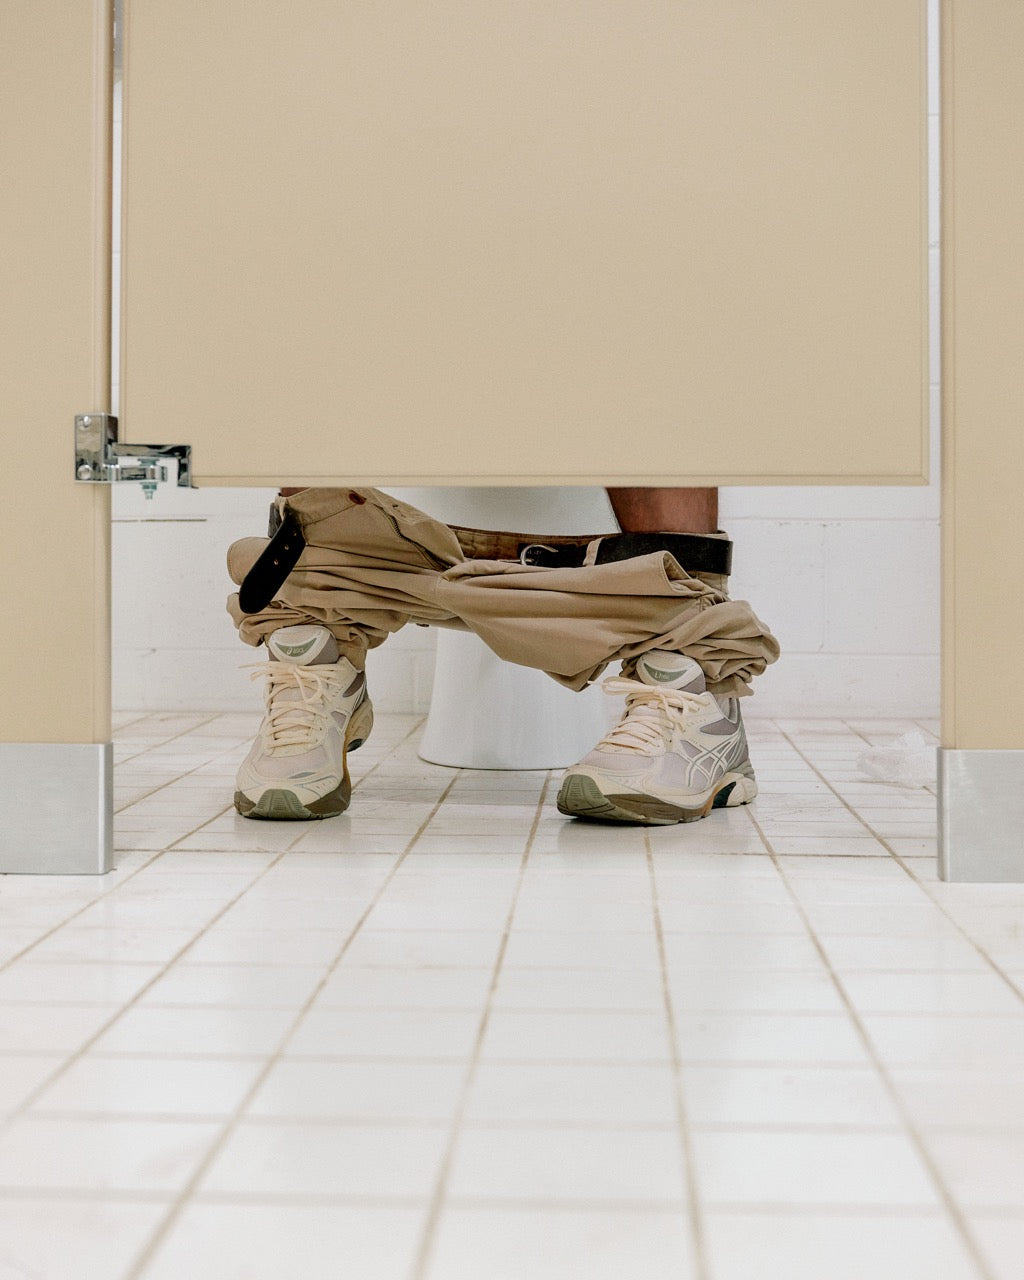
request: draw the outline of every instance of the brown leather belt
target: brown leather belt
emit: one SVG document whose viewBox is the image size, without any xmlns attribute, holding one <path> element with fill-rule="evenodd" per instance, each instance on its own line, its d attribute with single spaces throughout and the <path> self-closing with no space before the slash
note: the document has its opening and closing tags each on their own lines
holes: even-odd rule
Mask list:
<svg viewBox="0 0 1024 1280">
<path fill-rule="evenodd" d="M 731 572 L 732 542 L 726 538 L 676 533 L 611 533 L 580 536 L 529 534 L 451 526 L 467 559 L 517 561 L 528 566 L 558 568 L 583 566 L 592 543 L 597 543 L 591 563 L 602 564 L 660 552 L 669 552 L 687 573 L 727 575 Z M 271 602 L 296 564 L 306 543 L 298 522 L 289 512 L 282 521 L 272 506 L 272 538 L 239 587 L 239 608 L 246 614 L 258 613 Z"/>
<path fill-rule="evenodd" d="M 472 559 L 516 560 L 525 565 L 545 567 L 581 567 L 586 561 L 588 548 L 594 543 L 598 544 L 591 563 L 600 564 L 666 551 L 673 555 L 688 572 L 728 575 L 731 569 L 732 542 L 727 539 L 680 533 L 607 533 L 588 535 L 545 535 L 486 530 L 449 526 L 456 535 L 465 556 Z"/>
</svg>

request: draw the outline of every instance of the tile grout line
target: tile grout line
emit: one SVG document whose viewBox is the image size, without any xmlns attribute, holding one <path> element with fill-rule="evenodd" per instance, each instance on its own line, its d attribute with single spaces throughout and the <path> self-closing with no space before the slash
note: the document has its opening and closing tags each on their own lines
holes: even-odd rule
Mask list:
<svg viewBox="0 0 1024 1280">
<path fill-rule="evenodd" d="M 674 1097 L 691 1236 L 697 1280 L 709 1280 L 710 1274 L 702 1203 L 699 1192 L 691 1125 L 689 1119 L 683 1082 L 682 1057 L 679 1044 L 675 1006 L 670 987 L 666 949 L 659 902 L 657 878 L 649 835 L 644 830 L 644 844 L 651 894 L 651 905 L 655 937 L 658 952 L 664 1009 L 674 1087 Z"/>
<path fill-rule="evenodd" d="M 79 907 L 66 917 L 51 927 L 46 929 L 30 943 L 20 950 L 0 963 L 1 974 L 94 905 L 117 891 L 123 884 L 127 883 L 149 867 L 162 856 L 163 850 L 154 850 L 151 857 L 134 870 L 128 873 L 120 880 Z"/>
<path fill-rule="evenodd" d="M 136 760 L 152 751 L 165 746 L 182 738 L 219 718 L 224 712 L 194 713 L 195 722 L 188 727 L 150 744 L 140 750 L 115 761 L 115 774 L 118 766 Z M 112 743 L 116 746 L 118 734 L 132 725 L 120 727 L 112 733 Z M 157 712 L 151 712 L 130 724 L 138 724 L 156 714 L 162 714 Z M 173 713 L 182 717 L 191 713 Z"/>
<path fill-rule="evenodd" d="M 158 795 L 161 791 L 174 786 L 183 779 L 190 776 L 214 761 L 206 761 L 193 769 L 177 775 L 173 779 L 160 784 L 144 794 L 115 809 L 115 827 L 118 819 L 137 815 L 133 815 L 128 812 L 137 805 L 142 804 Z M 219 816 L 226 811 L 226 807 L 217 810 L 207 821 Z M 154 815 L 155 820 L 168 815 Z"/>
<path fill-rule="evenodd" d="M 150 989 L 165 976 L 178 961 L 265 875 L 286 855 L 282 850 L 270 863 L 255 874 L 253 879 L 208 920 L 204 925 L 147 980 L 131 998 L 119 1006 L 114 1014 L 60 1063 L 56 1070 L 39 1085 L 12 1111 L 0 1120 L 0 1128 L 4 1127 L 27 1112 L 39 1097 L 77 1061 L 89 1052 L 93 1045 L 145 996 Z"/>
<path fill-rule="evenodd" d="M 927 899 L 957 931 L 961 936 L 1022 1003 L 1024 1003 L 1024 993 L 1009 974 L 990 956 L 988 952 L 930 891 L 928 883 L 919 879 L 906 859 L 895 851 L 888 840 L 877 833 L 872 825 L 858 813 L 830 783 L 809 758 L 805 756 L 796 743 L 791 743 L 808 765 L 831 790 L 836 797 L 886 851 L 888 855 L 901 869 L 910 881 L 916 885 Z"/>
<path fill-rule="evenodd" d="M 868 821 L 851 808 L 851 810 L 878 841 L 882 844 L 908 877 L 917 885 L 928 899 L 954 927 L 1022 1003 L 1024 1003 L 1024 993 L 1009 974 L 993 959 L 986 949 L 947 909 L 944 903 L 935 897 L 928 883 L 919 879 L 906 859 L 895 851 L 888 840 L 877 833 Z M 934 798 L 936 792 L 928 791 Z"/>
<path fill-rule="evenodd" d="M 234 906 L 285 857 L 291 846 L 275 854 L 268 863 L 253 874 L 249 882 L 218 911 L 135 992 L 131 999 L 120 1005 L 112 1016 L 74 1051 L 65 1056 L 54 1072 L 24 1098 L 18 1107 L 0 1118 L 0 1130 L 4 1129 L 15 1119 L 26 1113 L 38 1098 L 96 1043 L 129 1009 L 134 1007 L 223 916 Z M 162 849 L 124 879 L 36 940 L 11 960 L 0 966 L 0 972 L 61 929 L 69 922 L 151 866 L 167 851 Z"/>
<path fill-rule="evenodd" d="M 185 852 L 176 848 L 181 842 L 201 833 L 203 829 L 231 811 L 234 806 L 233 801 L 221 808 L 215 813 L 190 831 L 176 837 L 166 845 L 162 852 Z M 207 765 L 214 763 L 237 748 L 225 748 L 210 760 L 192 770 L 178 776 L 171 783 L 163 784 L 167 786 L 173 785 L 183 777 L 188 777 Z M 295 838 L 279 852 L 289 852 L 301 839 L 305 833 L 297 833 Z M 152 794 L 156 794 L 161 788 L 156 788 Z"/>
<path fill-rule="evenodd" d="M 881 1055 L 876 1049 L 864 1024 L 839 975 L 834 968 L 823 945 L 769 840 L 764 837 L 771 858 L 781 878 L 843 1005 L 858 1038 L 893 1104 L 902 1124 L 905 1136 L 909 1139 L 936 1190 L 950 1222 L 962 1240 L 982 1280 L 998 1280 L 989 1267 L 966 1218 L 926 1145 L 918 1128 L 904 1104 L 902 1096 L 893 1080 Z"/>
<path fill-rule="evenodd" d="M 899 1135 L 903 1130 L 898 1123 L 875 1123 L 705 1121 L 688 1126 L 694 1132 L 708 1133 L 817 1134 L 872 1134 Z M 595 1131 L 633 1134 L 670 1132 L 674 1126 L 657 1121 L 624 1121 L 600 1123 L 587 1119 L 536 1120 L 536 1118 L 475 1120 L 473 1128 L 480 1131 L 513 1132 L 534 1132 L 542 1125 L 545 1131 L 591 1133 Z M 192 1124 L 212 1123 L 227 1120 L 227 1112 L 104 1111 L 56 1108 L 35 1111 L 32 1118 L 58 1123 L 100 1120 L 113 1123 Z M 372 1116 L 372 1127 L 432 1130 L 448 1129 L 451 1122 L 442 1118 L 416 1117 L 396 1113 Z M 368 1118 L 362 1114 L 302 1113 L 301 1123 L 338 1129 L 367 1128 Z M 269 1129 L 294 1126 L 296 1115 L 281 1113 L 247 1117 L 247 1123 L 259 1128 Z M 977 1134 L 977 1126 L 941 1125 L 943 1133 Z M 415 1067 L 432 1064 L 428 1059 L 385 1060 Z M 1024 1133 L 1024 1126 L 999 1128 L 999 1132 Z M 440 1059 L 433 1064 L 452 1065 L 451 1059 Z M 291 1057 L 289 1062 L 308 1062 L 305 1058 Z M 348 1193 L 339 1193 L 338 1199 L 348 1199 Z M 628 1062 L 621 1065 L 645 1065 Z M 260 1199 L 265 1193 L 254 1192 Z"/>
<path fill-rule="evenodd" d="M 265 1060 L 266 1054 L 258 1052 L 192 1053 L 161 1050 L 102 1050 L 93 1054 L 94 1058 L 109 1061 L 151 1060 L 160 1061 L 171 1059 L 200 1062 L 257 1062 Z M 291 1054 L 292 1061 L 326 1064 L 393 1064 L 397 1062 L 418 1065 L 450 1065 L 457 1059 L 441 1056 L 418 1056 L 410 1057 L 381 1054 L 356 1055 L 317 1053 Z M 823 1062 L 805 1057 L 785 1058 L 741 1058 L 740 1065 L 758 1070 L 779 1068 L 784 1070 L 811 1069 L 827 1073 L 855 1069 L 863 1065 L 860 1059 L 832 1059 Z M 580 1057 L 554 1056 L 543 1059 L 545 1065 L 560 1066 L 634 1067 L 656 1067 L 666 1065 L 665 1057 L 602 1057 L 588 1054 Z M 737 1058 L 690 1058 L 680 1055 L 681 1067 L 725 1069 L 737 1065 Z M 490 1064 L 504 1066 L 529 1066 L 538 1063 L 535 1057 L 496 1056 L 488 1060 Z M 4 1054 L 4 1058 L 33 1059 L 57 1056 L 43 1052 L 15 1052 Z M 833 1019 L 837 1014 L 825 1014 Z"/>
<path fill-rule="evenodd" d="M 302 1193 L 224 1192 L 210 1191 L 201 1193 L 196 1202 L 203 1205 L 297 1207 L 393 1208 L 424 1209 L 425 1203 L 423 1196 L 346 1193 Z M 54 1186 L 43 1188 L 7 1186 L 0 1193 L 2 1201 L 36 1200 L 58 1204 L 70 1202 L 86 1203 L 97 1202 L 167 1204 L 171 1194 L 159 1191 Z M 678 1209 L 678 1200 L 630 1200 L 600 1199 L 573 1200 L 523 1196 L 502 1198 L 501 1207 L 530 1211 L 575 1213 L 581 1208 L 598 1208 L 602 1212 L 621 1212 L 632 1215 L 641 1210 L 665 1213 Z M 800 1206 L 801 1219 L 842 1217 L 873 1219 L 880 1215 L 878 1205 L 854 1205 L 824 1201 Z M 788 1219 L 793 1217 L 792 1208 L 776 1201 L 714 1202 L 715 1216 L 745 1216 L 750 1213 Z M 942 1220 L 942 1209 L 909 1205 L 883 1207 L 883 1216 L 904 1221 Z M 993 1221 L 1019 1221 L 1019 1210 L 994 1205 L 973 1210 L 976 1216 Z M 454 1207 L 494 1209 L 494 1198 L 459 1194 L 449 1200 Z"/>
<path fill-rule="evenodd" d="M 453 775 L 439 798 L 390 869 L 333 959 L 324 970 L 318 983 L 295 1015 L 273 1052 L 265 1057 L 262 1067 L 221 1128 L 160 1222 L 152 1232 L 124 1276 L 122 1280 L 139 1280 L 187 1205 L 192 1199 L 200 1183 L 234 1132 L 249 1105 L 271 1072 L 284 1055 L 287 1046 L 328 981 L 339 965 L 387 888 L 442 805 L 460 775 L 458 770 Z M 402 739 L 363 776 L 366 777 L 414 736 L 420 726 L 418 721 Z M 276 865 L 287 852 L 283 851 L 270 866 Z"/>
<path fill-rule="evenodd" d="M 601 1016 L 654 1012 L 652 1008 L 638 1008 L 634 1005 L 580 1005 L 506 1004 L 501 1007 L 503 1012 L 530 1015 L 567 1015 L 583 1013 Z M 176 1001 L 149 1001 L 147 1008 L 227 1013 L 244 1010 L 289 1011 L 299 1007 L 293 1003 L 252 1002 L 246 1003 Z M 831 1018 L 836 1015 L 829 1009 L 764 1005 L 753 1009 L 734 1010 L 752 1018 L 796 1015 L 810 1020 Z M 58 1001 L 40 999 L 36 1000 L 0 1000 L 1 1009 L 41 1009 L 59 1007 L 82 1008 L 104 1008 L 117 1001 L 91 1000 Z M 424 1011 L 425 1006 L 414 1004 L 376 1004 L 337 1003 L 321 1007 L 341 1012 L 360 1012 L 372 1007 L 375 1011 L 405 1013 Z M 930 1011 L 878 1009 L 864 1009 L 869 1016 L 886 1017 L 934 1016 Z M 477 1003 L 430 1004 L 429 1011 L 440 1013 L 467 1013 L 476 1011 Z M 1017 1013 L 979 1011 L 938 1016 L 980 1017 L 1019 1022 Z M 723 1013 L 721 1006 L 688 1005 L 687 1012 L 706 1015 Z M 0 1051 L 0 1058 L 11 1056 L 52 1056 L 50 1051 L 24 1051 Z M 542 973 L 594 973 L 590 968 L 573 970 L 543 968 L 536 971 Z M 781 974 L 801 974 L 801 969 L 774 969 L 770 972 Z M 321 965 L 273 966 L 319 970 Z M 774 937 L 803 937 L 797 934 L 764 935 Z M 205 967 L 206 961 L 192 966 L 185 964 L 185 968 Z M 462 972 L 474 972 L 474 966 L 466 966 Z M 701 936 L 730 936 L 706 934 Z M 701 1060 L 681 1059 L 688 1062 Z"/>
<path fill-rule="evenodd" d="M 112 738 L 116 739 L 117 735 L 134 726 L 142 723 L 154 714 L 160 714 L 152 712 L 142 711 L 140 712 L 130 712 L 112 713 L 112 720 L 114 715 L 121 714 L 130 715 L 134 718 L 112 727 Z M 204 714 L 200 712 L 196 715 Z"/>
<path fill-rule="evenodd" d="M 212 758 L 184 772 L 179 772 L 170 780 L 160 784 L 116 810 L 114 817 L 114 827 L 116 832 L 118 816 L 125 817 L 133 806 L 151 798 L 163 790 L 176 784 L 183 779 L 191 776 L 237 748 L 223 748 L 213 754 Z M 157 852 L 158 856 L 173 849 L 174 845 L 198 833 L 207 825 L 220 817 L 230 809 L 231 805 L 225 805 L 214 814 L 206 818 L 188 831 L 181 834 Z M 117 772 L 127 761 L 119 761 L 114 765 L 115 786 Z M 189 729 L 166 741 L 173 741 L 193 731 Z M 211 722 L 218 717 L 214 716 L 209 720 L 200 721 L 198 727 Z M 151 747 L 138 755 L 143 756 L 156 747 Z M 245 739 L 239 739 L 239 743 L 244 743 Z M 129 757 L 134 760 L 139 757 Z"/>
<path fill-rule="evenodd" d="M 211 821 L 216 819 L 208 818 L 199 823 L 190 831 L 175 839 L 171 844 L 162 849 L 138 851 L 145 853 L 153 853 L 140 866 L 123 877 L 92 898 L 87 902 L 55 925 L 42 933 L 24 948 L 0 963 L 0 973 L 5 971 L 18 961 L 22 959 L 43 942 L 51 937 L 97 903 L 104 900 L 116 892 L 125 884 L 129 882 L 153 865 L 175 844 L 195 834 Z M 114 853 L 115 859 L 118 852 L 125 853 L 135 852 L 130 850 L 121 850 Z M 263 870 L 267 872 L 274 863 L 270 862 Z M 180 776 L 187 776 L 196 770 L 191 770 Z M 179 737 L 191 731 L 183 730 Z M 247 892 L 252 882 L 242 892 Z M 210 723 L 207 719 L 199 723 Z M 220 812 L 227 812 L 226 808 Z M 118 766 L 115 765 L 115 773 Z M 168 963 L 174 963 L 173 959 Z M 215 719 L 216 715 L 210 718 Z M 195 766 L 199 768 L 204 766 Z M 168 783 L 163 785 L 172 785 Z"/>
<path fill-rule="evenodd" d="M 526 839 L 517 878 L 494 965 L 483 1012 L 481 1016 L 461 1092 L 450 1124 L 448 1140 L 438 1173 L 410 1280 L 426 1280 L 442 1212 L 447 1198 L 447 1186 L 454 1160 L 455 1151 L 478 1068 L 483 1044 L 493 1008 L 493 1000 L 499 981 L 520 895 L 536 834 L 542 818 L 552 776 L 549 770 L 541 788 L 532 825 Z"/>
<path fill-rule="evenodd" d="M 280 864 L 281 860 L 285 857 L 287 853 L 293 850 L 297 844 L 301 844 L 301 841 L 306 838 L 308 832 L 304 832 L 290 844 L 287 849 L 283 849 L 275 856 L 271 860 L 265 867 L 261 869 L 260 874 L 254 875 L 252 879 L 228 905 L 228 909 L 241 897 L 250 892 L 254 885 L 262 879 L 263 875 L 268 873 Z M 887 849 L 890 855 L 901 867 L 906 874 L 916 882 L 929 899 L 945 913 L 941 903 L 934 902 L 928 889 L 924 884 L 917 880 L 912 871 L 909 870 L 900 856 L 894 853 L 887 843 L 876 836 L 875 838 Z M 153 857 L 147 860 L 144 864 L 125 876 L 124 880 L 120 881 L 118 885 L 114 886 L 109 892 L 113 892 L 120 887 L 120 883 L 127 883 L 127 881 L 153 865 L 165 852 L 169 851 L 170 845 L 167 850 L 156 851 Z M 467 1202 L 467 1197 L 445 1195 L 442 1187 L 440 1198 L 438 1202 L 438 1220 L 440 1220 L 440 1216 L 443 1209 L 446 1205 L 461 1205 Z M 178 1210 L 178 1214 L 190 1203 L 198 1202 L 203 1203 L 209 1200 L 213 1200 L 217 1198 L 217 1193 L 201 1193 L 194 1199 L 190 1201 L 187 1197 L 183 1198 L 182 1203 Z M 435 816 L 441 805 L 444 801 L 450 797 L 452 786 L 457 779 L 452 779 L 444 793 L 437 802 L 431 816 L 426 819 L 424 823 L 430 823 L 431 817 Z M 783 877 L 791 896 L 793 896 L 793 890 L 785 874 L 782 870 L 774 853 L 769 847 L 766 852 L 772 858 L 777 870 Z M 167 966 L 157 975 L 154 981 L 163 976 L 169 967 L 179 964 L 183 953 L 181 951 L 169 961 Z M 332 1198 L 328 1196 L 319 1198 L 325 1202 L 338 1203 L 353 1203 L 353 1197 L 340 1197 Z M 392 877 L 397 870 L 406 853 L 403 853 L 397 862 L 394 863 L 387 878 L 381 888 L 382 890 L 390 881 Z M 222 913 L 218 913 L 216 917 L 208 923 L 197 937 L 192 940 L 184 950 L 187 951 L 193 942 L 197 941 L 199 936 L 212 926 L 221 918 Z M 155 1196 L 158 1203 L 165 1204 L 178 1194 L 172 1191 L 160 1196 Z M 390 748 L 385 756 L 372 767 L 376 769 L 383 761 L 391 759 L 394 751 L 403 744 L 399 743 L 394 748 Z M 249 1197 L 253 1203 L 263 1203 L 265 1199 L 274 1202 L 274 1196 L 262 1197 L 254 1194 Z M 851 810 L 862 824 L 867 827 L 869 831 L 872 830 L 869 824 L 845 801 L 842 802 Z M 652 864 L 651 851 L 648 843 L 647 853 L 648 867 L 649 874 L 653 877 L 654 873 Z M 454 1153 L 456 1143 L 458 1138 L 459 1130 L 457 1125 L 455 1131 L 452 1136 L 452 1141 L 449 1152 Z M 113 1191 L 106 1193 L 102 1192 L 98 1194 L 108 1194 L 112 1198 L 117 1198 L 119 1195 L 123 1197 L 129 1193 L 122 1190 L 121 1192 Z M 809 924 L 805 913 L 801 912 L 804 917 L 804 921 L 805 927 L 811 931 L 812 937 L 816 937 L 813 929 Z M 492 981 L 491 996 L 493 994 L 498 978 L 498 971 L 496 968 Z M 493 1007 L 489 996 L 489 1002 L 484 1016 L 486 1021 L 492 1011 Z M 528 854 L 520 860 L 520 882 L 522 882 L 522 875 L 525 868 L 525 858 Z M 415 1206 L 418 1208 L 423 1207 L 425 1200 L 424 1196 L 415 1200 Z M 178 1116 L 162 1117 L 169 1120 L 174 1120 L 181 1123 L 186 1117 Z M 696 1125 L 690 1125 L 691 1131 L 698 1132 L 703 1130 L 706 1126 Z M 503 939 L 501 956 L 499 956 L 498 969 L 501 969 L 502 959 L 504 952 L 505 940 Z M 150 988 L 151 984 L 147 984 L 136 996 L 143 995 Z M 253 1060 L 263 1060 L 266 1055 L 260 1054 L 251 1056 Z M 44 1118 L 53 1119 L 57 1113 L 42 1113 Z M 243 1117 L 248 1121 L 256 1123 L 263 1122 L 254 1117 Z M 86 1191 L 81 1191 L 77 1192 L 72 1189 L 66 1193 L 72 1195 L 78 1194 L 85 1195 Z M 400 1197 L 395 1197 L 393 1201 L 385 1199 L 383 1203 L 399 1203 Z M 941 1209 L 937 1208 L 934 1210 L 930 1211 L 934 1216 L 938 1216 L 942 1213 Z M 725 1211 L 722 1206 L 716 1204 L 714 1207 L 716 1213 L 721 1211 Z M 215 1117 L 207 1116 L 201 1118 L 205 1120 L 220 1120 L 220 1117 Z M 762 839 L 765 839 L 755 820 L 754 825 Z M 429 1250 L 426 1257 L 425 1255 L 424 1266 L 428 1265 L 430 1261 Z M 317 988 L 318 991 L 322 990 L 323 984 L 326 978 L 326 974 Z M 820 778 L 824 777 L 812 764 L 811 767 Z M 836 790 L 823 778 L 824 784 L 829 787 L 831 791 Z M 244 1196 L 240 1195 L 236 1197 L 228 1197 L 229 1199 L 233 1198 L 240 1201 Z M 807 760 L 798 747 L 796 749 L 803 759 Z M 419 831 L 412 837 L 415 842 L 419 837 Z M 50 931 L 51 933 L 63 927 L 63 924 L 54 927 L 56 929 Z M 482 1043 L 482 1030 L 477 1048 L 479 1052 L 480 1043 Z M 151 1055 L 151 1057 L 166 1057 L 166 1054 Z M 87 1113 L 85 1118 L 93 1119 L 96 1117 Z M 306 967 L 314 967 L 319 970 L 323 967 L 319 965 L 315 966 L 303 966 Z M 469 1082 L 467 1080 L 467 1092 L 466 1097 L 468 1101 Z M 43 939 L 37 939 L 36 943 L 32 943 L 32 947 L 36 945 Z M 38 1193 L 45 1198 L 46 1194 L 43 1190 Z M 665 974 L 663 968 L 663 986 L 665 986 Z M 476 1062 L 474 1061 L 471 1071 L 475 1070 Z M 121 1056 L 131 1057 L 137 1055 L 126 1054 Z M 91 900 L 90 906 L 94 902 L 99 900 L 99 898 Z M 277 1053 L 278 1058 L 283 1051 L 279 1049 Z M 356 927 L 357 931 L 362 925 L 362 921 Z M 334 963 L 340 962 L 341 956 L 339 956 Z M 159 1241 L 153 1248 L 159 1249 Z M 351 937 L 345 944 L 346 949 L 351 939 Z M 173 1221 L 168 1228 L 170 1231 L 173 1227 Z M 388 854 L 387 857 L 394 857 L 396 854 Z M 439 1124 L 447 1124 L 447 1121 L 440 1121 Z M 892 1132 L 897 1131 L 890 1127 L 888 1131 Z M 124 1007 L 126 1010 L 134 1000 Z M 388 1122 L 385 1118 L 381 1123 L 387 1124 Z M 169 786 L 173 783 L 166 783 L 162 786 Z M 535 857 L 533 865 L 536 866 L 537 859 Z M 961 932 L 964 932 L 961 926 L 957 925 Z M 148 1267 L 151 1258 L 145 1262 Z M 108 1054 L 100 1056 L 109 1057 L 113 1055 Z M 229 1135 L 225 1135 L 224 1140 L 226 1142 Z M 187 837 L 179 837 L 178 840 L 183 840 Z M 857 1125 L 857 1130 L 860 1131 L 862 1127 Z M 131 1119 L 137 1119 L 138 1117 L 132 1115 Z M 753 820 L 752 816 L 748 811 L 748 816 Z M 146 1193 L 139 1193 L 140 1196 L 145 1196 Z M 31 1194 L 31 1189 L 28 1189 L 27 1194 Z M 614 1208 L 614 1205 L 608 1205 L 609 1208 Z M 425 828 L 421 825 L 420 832 Z M 84 1046 L 82 1052 L 89 1046 Z M 782 1126 L 789 1129 L 792 1126 Z M 316 991 L 314 995 L 311 999 L 315 999 Z M 829 1126 L 830 1130 L 836 1126 Z M 241 1007 L 239 1006 L 225 1006 L 228 1007 Z M 291 1202 L 282 1199 L 282 1202 Z M 360 783 L 354 783 L 356 787 Z M 468 800 L 470 797 L 462 797 Z M 968 941 L 972 941 L 968 935 Z M 18 957 L 12 957 L 12 961 Z M 217 1055 L 218 1059 L 223 1055 Z M 668 994 L 666 985 L 666 996 Z M 368 777 L 369 773 L 363 776 Z M 804 855 L 808 857 L 814 855 Z M 407 868 L 411 864 L 406 864 Z M 834 982 L 839 980 L 834 978 Z M 218 1006 L 208 1006 L 212 1008 Z M 1006 1015 L 1010 1017 L 1016 1015 Z M 372 909 L 372 903 L 371 906 L 368 910 Z M 176 1212 L 175 1219 L 178 1217 Z M 197 766 L 198 769 L 203 766 Z M 760 1011 L 764 1013 L 769 1011 Z M 260 1079 L 264 1078 L 262 1074 Z M 80 1115 L 83 1113 L 74 1113 Z M 185 733 L 189 733 L 186 729 Z M 509 922 L 511 924 L 511 916 Z M 660 930 L 660 922 L 659 924 L 659 932 Z M 829 966 L 830 972 L 832 968 Z M 479 1004 L 475 1007 L 479 1008 Z M 360 782 L 364 779 L 359 779 Z M 155 790 L 160 790 L 160 787 Z M 399 852 L 396 849 L 395 853 Z M 953 921 L 954 925 L 957 922 Z M 798 909 L 800 905 L 798 902 Z M 83 907 L 82 910 L 87 909 Z M 43 936 L 50 936 L 48 934 Z M 20 955 L 25 953 L 18 953 Z M 329 1058 L 327 1060 L 334 1060 Z M 399 1123 L 395 1121 L 392 1123 Z M 106 896 L 105 894 L 100 896 Z M 978 950 L 981 950 L 979 946 Z M 6 966 L 0 966 L 2 968 Z"/>
</svg>

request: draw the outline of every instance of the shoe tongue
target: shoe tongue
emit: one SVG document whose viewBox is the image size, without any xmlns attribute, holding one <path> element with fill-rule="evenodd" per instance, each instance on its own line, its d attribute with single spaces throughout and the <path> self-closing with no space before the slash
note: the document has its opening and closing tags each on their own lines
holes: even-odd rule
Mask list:
<svg viewBox="0 0 1024 1280">
<path fill-rule="evenodd" d="M 337 644 L 333 635 L 327 628 L 316 625 L 298 625 L 279 629 L 270 636 L 267 645 L 272 660 L 284 661 L 294 665 L 311 665 L 336 662 L 339 658 Z"/>
<path fill-rule="evenodd" d="M 635 678 L 648 686 L 677 689 L 699 694 L 707 691 L 702 668 L 692 659 L 675 651 L 655 650 L 642 654 L 636 663 Z"/>
</svg>

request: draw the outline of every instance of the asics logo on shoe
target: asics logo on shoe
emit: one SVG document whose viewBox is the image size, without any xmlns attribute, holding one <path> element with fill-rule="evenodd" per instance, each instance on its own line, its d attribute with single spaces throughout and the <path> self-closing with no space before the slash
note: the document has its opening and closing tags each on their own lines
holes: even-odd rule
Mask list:
<svg viewBox="0 0 1024 1280">
<path fill-rule="evenodd" d="M 644 670 L 649 677 L 655 681 L 664 683 L 676 680 L 680 675 L 680 671 L 666 671 L 655 668 L 646 663 L 644 663 Z"/>
<path fill-rule="evenodd" d="M 278 642 L 276 646 L 277 650 L 284 655 L 290 657 L 300 657 L 307 653 L 317 641 L 317 637 L 316 637 L 301 645 L 289 645 Z"/>
</svg>

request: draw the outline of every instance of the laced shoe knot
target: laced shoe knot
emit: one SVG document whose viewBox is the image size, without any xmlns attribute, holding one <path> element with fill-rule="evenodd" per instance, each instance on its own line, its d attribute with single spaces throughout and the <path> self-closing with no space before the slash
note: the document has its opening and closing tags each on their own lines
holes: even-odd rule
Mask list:
<svg viewBox="0 0 1024 1280">
<path fill-rule="evenodd" d="M 319 743 L 325 735 L 331 700 L 343 691 L 345 676 L 334 663 L 305 666 L 276 661 L 250 665 L 252 681 L 266 679 L 265 694 L 266 712 L 261 734 L 265 748 L 270 751 L 292 748 L 307 749 Z"/>
<path fill-rule="evenodd" d="M 673 731 L 683 727 L 686 717 L 706 710 L 708 696 L 677 689 L 650 686 L 626 677 L 614 676 L 602 681 L 602 689 L 610 696 L 626 696 L 626 711 L 622 720 L 601 739 L 594 750 L 631 751 L 649 755 L 652 748 L 664 748 L 671 740 Z"/>
</svg>

